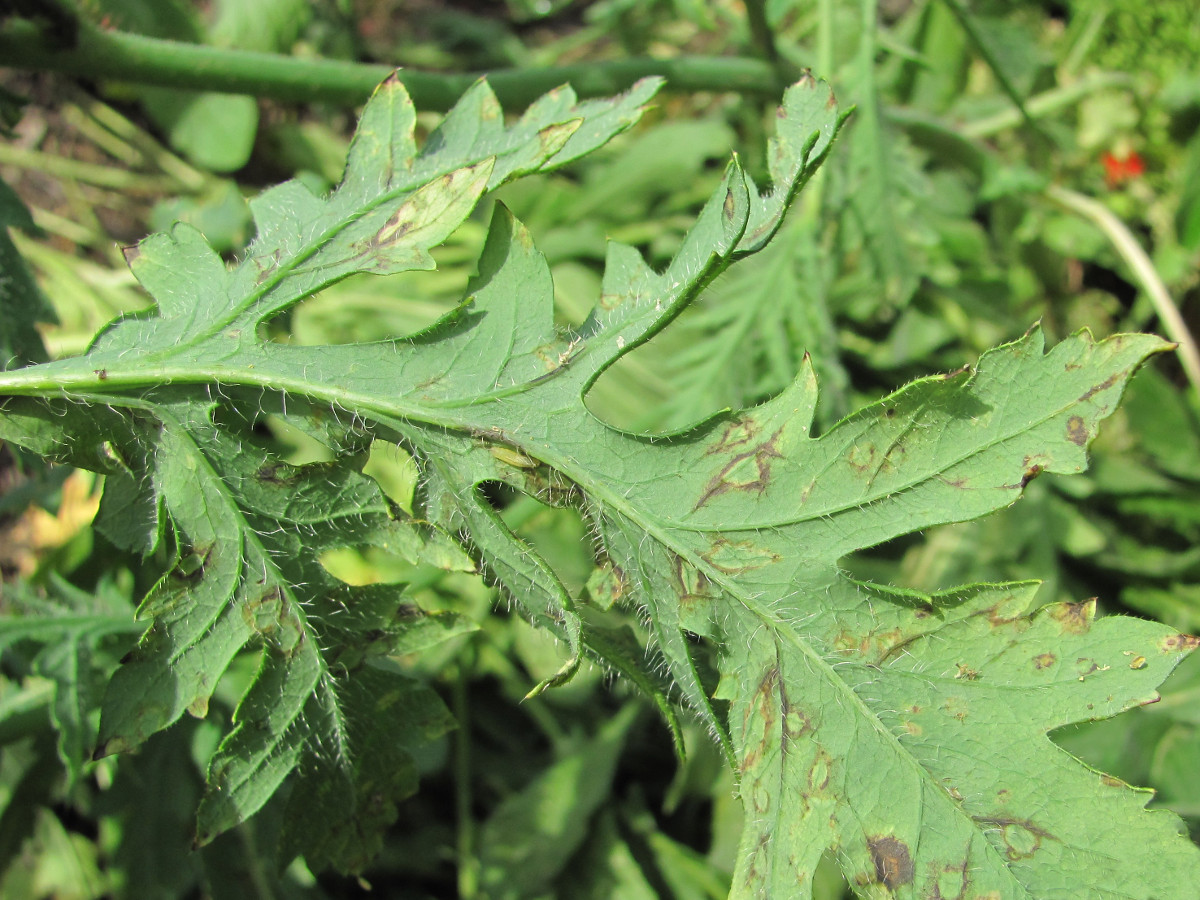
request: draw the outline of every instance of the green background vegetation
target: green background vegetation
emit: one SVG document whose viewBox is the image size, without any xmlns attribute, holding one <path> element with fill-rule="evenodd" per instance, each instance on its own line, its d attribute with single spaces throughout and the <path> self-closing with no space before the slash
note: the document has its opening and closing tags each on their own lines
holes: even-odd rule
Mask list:
<svg viewBox="0 0 1200 900">
<path fill-rule="evenodd" d="M 717 282 L 672 328 L 610 369 L 588 398 L 592 411 L 623 428 L 674 431 L 718 409 L 750 406 L 785 388 L 808 352 L 821 380 L 820 428 L 918 376 L 957 369 L 1040 321 L 1052 342 L 1086 326 L 1098 335 L 1153 330 L 1182 344 L 1143 369 L 1094 445 L 1089 473 L 1031 483 L 1023 500 L 1001 514 L 890 543 L 846 561 L 853 575 L 924 591 L 979 581 L 1042 578 L 1042 602 L 1099 597 L 1101 608 L 1155 618 L 1183 631 L 1200 632 L 1200 378 L 1184 338 L 1200 307 L 1200 26 L 1190 0 L 1034 3 L 880 0 L 434 3 L 364 0 L 221 2 L 90 0 L 75 8 L 48 6 L 0 25 L 0 57 L 20 62 L 0 83 L 9 136 L 0 146 L 0 217 L 11 240 L 0 243 L 0 316 L 36 282 L 46 303 L 40 332 L 8 335 L 3 360 L 77 354 L 109 318 L 147 305 L 118 249 L 179 218 L 194 224 L 232 260 L 252 236 L 244 197 L 291 176 L 323 192 L 339 180 L 356 107 L 390 66 L 403 66 L 426 133 L 474 72 L 489 71 L 509 112 L 569 75 L 580 92 L 613 93 L 641 74 L 667 73 L 668 89 L 637 127 L 569 168 L 498 191 L 550 260 L 560 323 L 578 325 L 597 298 L 606 239 L 636 244 L 655 265 L 670 260 L 733 151 L 761 183 L 771 116 L 783 86 L 808 67 L 857 112 L 769 249 Z M 482 628 L 406 662 L 444 698 L 460 724 L 420 760 L 422 782 L 361 881 L 292 865 L 280 875 L 271 857 L 280 810 L 271 808 L 197 853 L 189 849 L 205 764 L 254 668 L 250 655 L 223 680 L 204 720 L 189 717 L 133 754 L 87 764 L 102 688 L 141 630 L 131 611 L 162 570 L 115 547 L 90 526 L 98 483 L 85 473 L 46 468 L 10 449 L 0 451 L 0 895 L 7 897 L 355 897 L 369 884 L 385 897 L 725 897 L 742 819 L 731 775 L 701 727 L 685 723 L 689 757 L 680 765 L 660 717 L 629 687 L 588 666 L 570 685 L 521 700 L 562 664 L 562 648 L 517 615 L 477 577 L 412 566 L 380 551 L 341 551 L 322 560 L 339 577 L 355 583 L 407 581 L 422 607 L 464 614 Z M 490 210 L 484 206 L 437 251 L 438 272 L 346 279 L 296 308 L 276 338 L 306 344 L 369 340 L 416 331 L 458 302 L 480 251 Z M 1057 733 L 1058 743 L 1099 769 L 1157 789 L 1156 800 L 1200 828 L 1200 663 L 1184 663 L 1151 708 Z M 507 522 L 542 552 L 574 592 L 593 574 L 589 537 L 578 515 L 519 496 L 497 498 Z M 381 451 L 367 469 L 402 504 L 416 476 L 409 460 Z M 192 42 L 206 55 L 176 68 L 128 34 Z M 320 450 L 280 427 L 265 436 L 300 463 Z M 281 54 L 284 66 L 240 65 L 227 50 Z M 846 890 L 831 864 L 816 896 L 831 900 Z M 237 87 L 248 95 L 185 92 L 183 88 Z"/>
</svg>

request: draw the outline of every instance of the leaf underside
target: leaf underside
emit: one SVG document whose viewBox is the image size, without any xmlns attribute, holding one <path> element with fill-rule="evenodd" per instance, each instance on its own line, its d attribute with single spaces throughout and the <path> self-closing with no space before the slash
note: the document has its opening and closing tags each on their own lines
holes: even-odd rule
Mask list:
<svg viewBox="0 0 1200 900">
<path fill-rule="evenodd" d="M 1155 623 L 1113 617 L 1095 621 L 1090 603 L 1036 607 L 1033 584 L 980 585 L 928 597 L 850 580 L 837 565 L 847 553 L 938 524 L 975 518 L 1014 503 L 1032 477 L 1082 471 L 1088 444 L 1139 362 L 1166 346 L 1154 336 L 1071 337 L 1047 352 L 1040 331 L 983 355 L 974 371 L 918 381 L 812 437 L 817 385 L 807 362 L 789 388 L 765 404 L 656 439 L 614 430 L 588 412 L 584 395 L 608 366 L 666 326 L 717 274 L 768 244 L 796 193 L 825 157 L 843 121 L 827 88 L 807 79 L 786 92 L 768 162 L 773 187 L 762 193 L 734 160 L 670 266 L 656 273 L 633 247 L 610 244 L 599 304 L 576 332 L 555 328 L 550 270 L 524 227 L 497 204 L 477 274 L 459 308 L 416 336 L 372 344 L 305 347 L 264 341 L 262 327 L 298 301 L 350 273 L 432 268 L 428 251 L 461 224 L 489 188 L 576 158 L 634 122 L 656 83 L 611 100 L 576 103 L 568 88 L 549 95 L 508 126 L 485 83 L 472 89 L 418 152 L 412 138 L 413 110 L 399 82 L 389 79 L 366 106 L 340 188 L 323 200 L 290 181 L 252 202 L 259 237 L 231 269 L 187 226 L 148 238 L 128 254 L 133 272 L 158 303 L 157 314 L 113 322 L 82 357 L 0 374 L 0 437 L 108 475 L 101 522 L 116 543 L 146 553 L 165 546 L 176 561 L 140 608 L 152 625 L 107 690 L 97 754 L 131 749 L 187 712 L 202 716 L 221 673 L 246 645 L 261 646 L 261 666 L 212 762 L 197 829 L 201 844 L 254 813 L 289 776 L 294 777 L 283 847 L 316 865 L 360 870 L 417 779 L 412 750 L 453 725 L 437 696 L 392 660 L 473 627 L 413 608 L 400 586 L 348 587 L 324 571 L 318 556 L 334 547 L 379 545 L 450 570 L 481 567 L 571 650 L 556 683 L 588 652 L 652 687 L 638 660 L 579 618 L 577 604 L 547 563 L 508 530 L 480 491 L 492 481 L 581 509 L 602 541 L 604 600 L 642 609 L 677 696 L 707 723 L 737 768 L 747 817 L 732 895 L 808 898 L 817 861 L 832 850 L 861 894 L 910 898 L 1190 897 L 1200 861 L 1173 814 L 1143 809 L 1150 795 L 1087 768 L 1055 747 L 1048 730 L 1141 705 L 1196 642 Z M 423 474 L 415 518 L 399 513 L 360 470 L 372 438 L 400 442 Z M 291 467 L 254 439 L 253 423 L 268 411 L 331 448 L 334 462 Z M 705 683 L 692 656 L 695 634 L 720 646 L 720 685 Z M 467 535 L 469 556 L 448 536 Z"/>
</svg>

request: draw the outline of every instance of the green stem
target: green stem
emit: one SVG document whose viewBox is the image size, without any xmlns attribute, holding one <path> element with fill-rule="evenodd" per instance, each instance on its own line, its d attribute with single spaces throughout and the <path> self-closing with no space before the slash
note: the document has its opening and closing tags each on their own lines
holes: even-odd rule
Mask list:
<svg viewBox="0 0 1200 900">
<path fill-rule="evenodd" d="M 834 35 L 834 15 L 833 0 L 818 0 L 817 64 L 818 76 L 832 82 L 835 76 L 834 65 L 833 39 Z"/>
<path fill-rule="evenodd" d="M 777 65 L 780 59 L 779 53 L 774 38 L 774 32 L 769 23 L 767 18 L 764 0 L 746 0 L 745 5 L 748 23 L 753 40 L 762 53 L 763 58 L 773 65 Z"/>
<path fill-rule="evenodd" d="M 475 664 L 476 652 L 475 644 L 470 640 L 461 651 L 453 695 L 454 713 L 458 726 L 455 742 L 455 795 L 457 846 L 457 873 L 459 900 L 471 900 L 478 894 L 479 878 L 478 858 L 475 851 L 475 825 L 472 812 L 472 796 L 470 730 L 469 686 Z"/>
<path fill-rule="evenodd" d="M 362 102 L 392 70 L 390 66 L 324 59 L 311 59 L 177 42 L 100 29 L 82 24 L 75 46 L 57 50 L 32 23 L 16 20 L 0 31 L 0 58 L 7 67 L 58 71 L 93 79 L 110 79 L 175 88 L 246 94 L 288 101 Z M 546 92 L 569 81 L 580 97 L 606 96 L 623 91 L 643 76 L 662 76 L 678 91 L 731 91 L 777 95 L 784 88 L 770 63 L 760 59 L 686 56 L 670 59 L 642 58 L 529 70 L 501 70 L 485 74 L 502 103 L 510 107 L 524 107 Z M 478 74 L 445 74 L 403 70 L 398 76 L 420 109 L 447 110 L 477 78 Z"/>
<path fill-rule="evenodd" d="M 1093 93 L 1112 88 L 1132 87 L 1136 80 L 1125 72 L 1102 72 L 1081 79 L 1071 84 L 1051 89 L 1030 98 L 1023 106 L 1026 116 L 1037 119 L 1078 103 Z M 963 123 L 958 129 L 964 137 L 982 139 L 1018 125 L 1024 121 L 1021 110 L 1009 108 L 990 116 Z"/>
<path fill-rule="evenodd" d="M 1089 197 L 1052 184 L 1044 190 L 1046 197 L 1066 209 L 1091 221 L 1109 238 L 1118 253 L 1130 267 L 1137 281 L 1150 299 L 1168 337 L 1178 345 L 1178 354 L 1187 377 L 1194 391 L 1200 397 L 1200 352 L 1183 318 L 1149 257 L 1128 228 L 1106 207 Z"/>
</svg>

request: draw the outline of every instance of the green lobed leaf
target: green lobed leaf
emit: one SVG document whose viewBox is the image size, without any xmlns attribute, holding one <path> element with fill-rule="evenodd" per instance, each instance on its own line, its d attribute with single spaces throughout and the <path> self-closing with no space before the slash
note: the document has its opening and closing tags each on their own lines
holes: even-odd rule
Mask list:
<svg viewBox="0 0 1200 900">
<path fill-rule="evenodd" d="M 284 845 L 318 865 L 357 870 L 367 863 L 399 800 L 416 789 L 412 749 L 443 734 L 452 723 L 436 693 L 389 667 L 386 657 L 419 651 L 475 627 L 454 614 L 426 615 L 405 599 L 403 585 L 353 588 L 332 578 L 318 561 L 322 551 L 372 544 L 442 568 L 474 572 L 475 564 L 443 529 L 397 511 L 360 471 L 374 424 L 344 403 L 261 389 L 254 380 L 214 378 L 213 354 L 246 375 L 261 364 L 236 358 L 239 347 L 273 351 L 258 341 L 258 327 L 305 295 L 352 272 L 392 272 L 433 267 L 427 250 L 459 227 L 489 184 L 570 161 L 633 123 L 658 83 L 648 79 L 620 98 L 577 103 L 569 88 L 553 92 L 508 127 L 487 84 L 478 82 L 417 153 L 411 134 L 416 116 L 400 82 L 390 78 L 368 103 L 339 188 L 324 200 L 292 181 L 251 202 L 259 233 L 241 264 L 229 269 L 193 228 L 180 225 L 127 251 L 132 270 L 159 304 L 156 313 L 119 319 L 103 331 L 83 358 L 60 361 L 50 402 L 31 396 L 10 398 L 0 416 L 0 434 L 53 459 L 106 472 L 110 479 L 98 523 L 119 546 L 148 554 L 165 543 L 175 563 L 143 601 L 139 613 L 153 623 L 111 682 L 104 703 L 96 756 L 130 750 L 187 712 L 201 717 L 227 665 L 248 645 L 263 648 L 260 668 L 210 766 L 196 834 L 200 845 L 254 813 L 297 767 L 304 773 Z M 331 448 L 334 463 L 291 466 L 257 443 L 252 426 L 270 412 Z M 61 403 L 67 368 L 94 382 Z M 335 377 L 353 384 L 350 369 Z"/>
<path fill-rule="evenodd" d="M 427 249 L 453 231 L 484 191 L 517 174 L 552 165 L 628 124 L 645 91 L 574 107 L 560 92 L 506 129 L 488 89 L 477 84 L 417 154 L 411 138 L 412 110 L 396 81 L 385 82 L 364 114 L 341 187 L 323 201 L 291 182 L 254 201 L 259 235 L 244 261 L 230 270 L 187 228 L 144 241 L 130 265 L 159 303 L 158 314 L 114 323 L 83 357 L 0 375 L 0 434 L 38 450 L 122 472 L 158 498 L 178 562 L 142 605 L 155 624 L 112 685 L 101 728 L 105 750 L 130 746 L 204 703 L 232 655 L 250 640 L 263 644 L 262 666 L 211 766 L 199 831 L 201 841 L 252 813 L 295 770 L 289 845 L 319 864 L 358 869 L 414 779 L 401 734 L 435 737 L 449 725 L 442 709 L 381 659 L 407 642 L 399 592 L 341 586 L 316 561 L 327 548 L 464 533 L 485 570 L 537 621 L 566 639 L 571 656 L 551 683 L 569 679 L 583 650 L 638 672 L 636 660 L 587 626 L 554 569 L 506 527 L 482 491 L 494 481 L 583 511 L 602 545 L 606 572 L 593 586 L 601 608 L 617 603 L 641 609 L 678 694 L 709 727 L 738 771 L 747 814 L 733 896 L 809 897 L 818 861 L 830 850 L 861 894 L 907 898 L 1186 897 L 1200 872 L 1200 855 L 1170 813 L 1143 811 L 1148 795 L 1084 767 L 1050 743 L 1048 730 L 1154 701 L 1155 688 L 1196 642 L 1157 624 L 1115 617 L 1095 622 L 1088 603 L 1035 608 L 1033 584 L 983 585 L 928 596 L 850 580 L 838 566 L 847 553 L 935 525 L 975 518 L 1014 503 L 1033 477 L 1083 471 L 1089 442 L 1141 361 L 1167 346 L 1154 336 L 1070 337 L 1047 352 L 1039 329 L 982 356 L 974 370 L 918 381 L 812 437 L 817 381 L 807 361 L 792 384 L 765 404 L 655 438 L 613 430 L 587 410 L 587 390 L 620 356 L 657 334 L 723 270 L 770 240 L 796 191 L 826 155 L 843 120 L 827 89 L 807 79 L 786 93 L 773 150 L 771 191 L 762 194 L 734 160 L 670 265 L 655 273 L 633 247 L 610 244 L 599 304 L 577 332 L 557 332 L 550 271 L 525 228 L 498 205 L 476 276 L 457 310 L 410 338 L 361 345 L 299 346 L 261 341 L 261 324 L 346 273 L 430 267 Z M 403 443 L 423 472 L 415 521 L 399 516 L 358 471 L 370 436 Z M 335 463 L 289 468 L 253 441 L 254 409 L 270 409 L 332 447 Z M 719 647 L 719 681 L 695 647 L 698 634 Z M 361 628 L 354 615 L 394 628 Z"/>
</svg>

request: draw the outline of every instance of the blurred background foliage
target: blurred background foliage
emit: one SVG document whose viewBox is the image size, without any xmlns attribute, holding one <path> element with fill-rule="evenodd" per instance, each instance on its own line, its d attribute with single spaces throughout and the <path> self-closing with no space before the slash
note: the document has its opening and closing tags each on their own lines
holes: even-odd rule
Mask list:
<svg viewBox="0 0 1200 900">
<path fill-rule="evenodd" d="M 1200 32 L 1194 0 L 975 0 L 516 0 L 442 3 L 431 0 L 66 0 L 55 7 L 123 31 L 234 48 L 457 72 L 697 55 L 764 59 L 784 78 L 810 68 L 856 109 L 851 125 L 769 249 L 720 279 L 674 326 L 608 371 L 587 398 L 593 412 L 620 427 L 668 433 L 722 408 L 755 404 L 782 389 L 808 353 L 821 377 L 820 427 L 913 378 L 958 368 L 1040 320 L 1053 340 L 1072 332 L 1163 331 L 1156 289 L 1194 326 L 1200 319 Z M 141 628 L 131 613 L 160 570 L 113 547 L 92 524 L 99 485 L 92 476 L 48 467 L 0 448 L 0 897 L 15 898 L 357 897 L 440 898 L 724 898 L 741 822 L 732 779 L 702 730 L 685 724 L 688 758 L 680 763 L 658 715 L 630 688 L 595 668 L 530 702 L 523 695 L 561 664 L 561 651 L 476 579 L 414 567 L 378 551 L 331 553 L 324 564 L 348 582 L 403 581 L 421 606 L 467 614 L 480 628 L 405 664 L 442 694 L 460 727 L 426 754 L 421 792 L 405 804 L 377 862 L 358 879 L 311 871 L 298 859 L 281 872 L 272 855 L 279 803 L 198 853 L 189 848 L 204 766 L 255 662 L 251 654 L 222 682 L 205 719 L 182 722 L 132 756 L 91 762 L 98 696 Z M 0 78 L 1 304 L 40 303 L 40 332 L 5 335 L 4 365 L 78 352 L 106 320 L 146 305 L 118 249 L 183 218 L 232 259 L 252 236 L 244 198 L 288 176 L 325 191 L 339 179 L 354 109 L 7 71 Z M 1036 480 L 1016 506 L 980 522 L 934 529 L 844 560 L 850 572 L 924 591 L 985 580 L 1042 578 L 1042 601 L 1098 597 L 1103 611 L 1154 617 L 1184 631 L 1200 631 L 1200 433 L 1196 383 L 1176 357 L 1160 358 L 1140 373 L 1093 447 L 1093 467 L 1081 477 Z M 733 151 L 761 179 L 775 97 L 728 92 L 717 82 L 706 90 L 664 94 L 638 127 L 570 168 L 498 191 L 550 259 L 562 325 L 578 324 L 598 297 L 606 239 L 633 243 L 659 264 L 670 258 Z M 1059 744 L 1097 768 L 1158 790 L 1152 805 L 1176 809 L 1200 834 L 1200 661 L 1180 668 L 1151 708 L 1058 732 Z M 297 307 L 271 337 L 282 342 L 339 343 L 411 334 L 457 301 L 472 271 L 489 212 L 486 205 L 437 252 L 437 272 L 348 279 Z M 592 588 L 591 543 L 577 514 L 513 495 L 502 513 L 579 592 Z M 367 469 L 401 505 L 411 505 L 416 469 L 396 446 L 377 444 Z M 1149 257 L 1139 269 L 1096 212 L 1074 198 L 1095 199 Z M 298 462 L 320 454 L 277 426 L 271 436 Z M 818 900 L 843 897 L 847 890 L 831 864 L 819 884 Z M 640 641 L 645 633 L 634 610 L 613 639 Z M 422 112 L 418 127 L 427 133 L 439 116 Z"/>
</svg>

